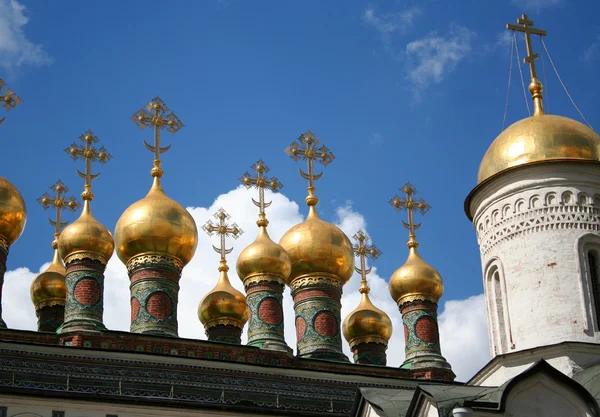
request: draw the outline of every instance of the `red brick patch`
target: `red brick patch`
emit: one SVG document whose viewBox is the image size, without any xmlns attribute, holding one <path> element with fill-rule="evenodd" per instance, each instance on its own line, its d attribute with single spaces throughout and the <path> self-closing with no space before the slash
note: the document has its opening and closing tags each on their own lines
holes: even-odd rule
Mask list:
<svg viewBox="0 0 600 417">
<path fill-rule="evenodd" d="M 138 302 L 137 298 L 134 297 L 132 298 L 131 299 L 131 322 L 132 322 L 137 318 L 139 311 L 139 300 Z"/>
<path fill-rule="evenodd" d="M 80 303 L 84 305 L 94 305 L 100 300 L 101 294 L 100 288 L 96 280 L 92 278 L 82 278 L 76 285 L 74 289 L 74 296 L 76 300 Z"/>
<path fill-rule="evenodd" d="M 334 315 L 328 311 L 324 311 L 317 314 L 314 320 L 314 327 L 316 332 L 321 335 L 327 337 L 331 337 L 335 335 L 338 330 L 338 326 Z"/>
<path fill-rule="evenodd" d="M 426 342 L 432 343 L 436 343 L 439 341 L 438 328 L 437 322 L 428 316 L 423 316 L 416 322 L 415 327 L 415 331 L 417 336 L 422 340 Z"/>
<path fill-rule="evenodd" d="M 261 321 L 267 324 L 274 325 L 279 325 L 283 320 L 283 313 L 281 305 L 275 298 L 271 297 L 267 297 L 260 302 L 258 310 L 258 316 Z"/>
<path fill-rule="evenodd" d="M 148 298 L 146 305 L 146 309 L 150 315 L 158 319 L 164 319 L 170 317 L 172 314 L 173 306 L 171 300 L 165 293 L 161 292 L 156 292 Z"/>
<path fill-rule="evenodd" d="M 297 341 L 299 342 L 304 336 L 306 329 L 306 324 L 305 320 L 301 317 L 296 317 L 295 323 L 296 325 Z"/>
</svg>

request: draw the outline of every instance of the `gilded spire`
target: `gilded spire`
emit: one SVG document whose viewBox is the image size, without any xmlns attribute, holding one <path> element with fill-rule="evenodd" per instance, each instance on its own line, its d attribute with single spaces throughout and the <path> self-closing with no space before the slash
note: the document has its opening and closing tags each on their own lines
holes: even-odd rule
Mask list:
<svg viewBox="0 0 600 417">
<path fill-rule="evenodd" d="M 226 263 L 226 255 L 230 253 L 234 248 L 226 248 L 226 238 L 229 237 L 236 239 L 244 233 L 242 229 L 235 223 L 229 225 L 227 222 L 231 217 L 222 207 L 212 216 L 219 221 L 216 223 L 209 219 L 201 228 L 210 236 L 217 234 L 220 238 L 220 247 L 213 246 L 214 250 L 221 255 L 219 271 L 223 270 L 227 271 L 229 269 Z"/>
<path fill-rule="evenodd" d="M 266 227 L 269 223 L 266 218 L 265 209 L 271 205 L 271 202 L 265 202 L 264 192 L 266 188 L 276 193 L 284 186 L 276 177 L 267 177 L 265 174 L 271 170 L 269 168 L 260 158 L 255 164 L 251 166 L 252 170 L 256 171 L 256 176 L 254 177 L 246 171 L 240 180 L 247 188 L 253 187 L 259 189 L 259 201 L 252 199 L 253 203 L 259 208 L 259 219 L 257 222 L 258 227 Z"/>
<path fill-rule="evenodd" d="M 30 294 L 38 316 L 38 330 L 55 332 L 57 327 L 63 322 L 64 311 L 56 312 L 57 318 L 53 316 L 53 312 L 42 312 L 43 307 L 64 306 L 66 302 L 65 268 L 58 254 L 58 238 L 63 227 L 67 225 L 68 221 L 62 222 L 62 213 L 64 209 L 73 212 L 81 206 L 74 196 L 68 197 L 64 195 L 70 190 L 59 180 L 50 189 L 57 194 L 53 195 L 45 193 L 36 201 L 46 210 L 52 207 L 55 211 L 55 220 L 48 219 L 55 230 L 52 245 L 54 252 L 53 260 L 47 269 L 35 278 L 31 285 Z"/>
<path fill-rule="evenodd" d="M 372 267 L 366 268 L 366 259 L 376 260 L 382 253 L 375 245 L 365 243 L 370 239 L 361 229 L 352 237 L 356 242 L 353 246 L 354 255 L 360 259 L 360 266 L 354 268 L 361 276 L 361 281 L 360 294 L 368 294 L 370 291 L 367 281 L 367 276 L 371 271 Z"/>
<path fill-rule="evenodd" d="M 360 292 L 362 296 L 358 307 L 349 314 L 344 321 L 342 327 L 344 336 L 349 343 L 354 355 L 355 362 L 363 364 L 386 365 L 386 360 L 385 348 L 391 336 L 393 327 L 388 315 L 373 304 L 368 295 L 370 290 L 367 281 L 367 276 L 372 270 L 366 266 L 367 258 L 375 260 L 382 254 L 374 244 L 368 244 L 369 237 L 360 229 L 353 237 L 356 242 L 353 246 L 354 255 L 360 259 L 360 266 L 354 268 L 361 276 L 361 283 Z"/>
<path fill-rule="evenodd" d="M 521 18 L 517 19 L 517 25 L 507 24 L 506 27 L 509 30 L 523 32 L 525 35 L 526 44 L 528 56 L 524 58 L 524 63 L 528 63 L 530 68 L 531 81 L 529 88 L 531 94 L 534 102 L 534 115 L 541 115 L 545 114 L 543 107 L 543 85 L 539 82 L 536 71 L 535 60 L 540 56 L 536 53 L 533 53 L 531 38 L 531 34 L 542 36 L 547 36 L 547 31 L 538 29 L 532 27 L 534 23 L 532 20 L 529 20 L 527 15 L 523 14 Z"/>
<path fill-rule="evenodd" d="M 46 210 L 51 207 L 55 209 L 55 220 L 48 219 L 51 225 L 55 228 L 54 239 L 52 245 L 56 250 L 57 240 L 63 227 L 65 227 L 69 222 L 62 222 L 62 213 L 65 209 L 72 212 L 81 207 L 81 205 L 74 196 L 66 197 L 64 194 L 68 192 L 69 190 L 60 179 L 51 188 L 56 194 L 51 196 L 47 192 L 37 199 L 37 202 Z"/>
<path fill-rule="evenodd" d="M 308 130 L 295 141 L 286 148 L 285 152 L 296 162 L 301 159 L 307 161 L 308 167 L 308 173 L 303 172 L 299 167 L 299 171 L 302 177 L 308 180 L 308 195 L 305 200 L 308 206 L 312 208 L 318 204 L 318 198 L 314 193 L 315 189 L 314 182 L 322 177 L 322 173 L 314 174 L 314 161 L 319 162 L 325 166 L 332 162 L 335 158 L 332 152 L 324 145 L 318 147 L 320 143 L 319 139 L 309 130 Z"/>
<path fill-rule="evenodd" d="M 415 231 L 419 228 L 421 224 L 415 224 L 414 217 L 414 210 L 418 211 L 423 215 L 432 208 L 421 198 L 417 201 L 415 201 L 414 196 L 418 191 L 408 182 L 399 190 L 406 196 L 403 198 L 396 195 L 388 202 L 398 211 L 407 211 L 408 215 L 408 223 L 402 221 L 402 223 L 409 231 L 409 241 L 406 245 L 410 248 L 419 246 L 416 240 Z"/>
<path fill-rule="evenodd" d="M 226 255 L 232 252 L 233 248 L 226 248 L 226 237 L 232 237 L 236 239 L 244 232 L 234 223 L 230 225 L 226 222 L 231 217 L 221 208 L 213 215 L 218 222 L 209 221 L 201 228 L 210 236 L 217 234 L 220 238 L 220 248 L 213 245 L 213 249 L 221 255 L 220 264 L 218 269 L 220 273 L 216 286 L 201 300 L 198 310 L 198 316 L 205 328 L 209 341 L 224 341 L 239 344 L 242 329 L 248 319 L 248 307 L 245 296 L 231 285 L 227 273 L 229 269 L 226 260 Z"/>
<path fill-rule="evenodd" d="M 79 218 L 65 229 L 60 235 L 58 246 L 60 254 L 68 265 L 70 256 L 81 252 L 90 256 L 94 256 L 101 262 L 106 264 L 112 255 L 114 248 L 114 242 L 111 234 L 106 227 L 101 224 L 92 216 L 90 204 L 94 197 L 91 182 L 101 174 L 92 174 L 92 162 L 99 162 L 103 164 L 112 158 L 112 157 L 103 146 L 99 148 L 94 146 L 100 140 L 89 130 L 79 137 L 83 145 L 74 143 L 64 151 L 74 160 L 85 160 L 85 172 L 77 171 L 80 177 L 84 179 L 84 190 L 81 196 L 84 201 L 83 209 Z"/>
<path fill-rule="evenodd" d="M 10 111 L 20 104 L 22 100 L 21 100 L 19 96 L 9 89 L 8 89 L 3 92 L 0 92 L 0 101 L 6 110 Z M 0 78 L 0 90 L 6 86 L 6 83 Z M 0 119 L 0 124 L 4 123 L 5 118 Z"/>
<path fill-rule="evenodd" d="M 171 145 L 164 147 L 160 147 L 160 136 L 161 130 L 166 130 L 173 134 L 179 131 L 184 125 L 180 120 L 173 112 L 169 112 L 169 109 L 163 101 L 157 96 L 144 108 L 137 111 L 131 118 L 139 128 L 143 130 L 148 127 L 153 127 L 154 131 L 154 137 L 153 146 L 144 141 L 145 147 L 150 151 L 154 153 L 153 167 L 151 171 L 151 175 L 156 178 L 161 178 L 164 172 L 161 168 L 160 154 L 167 152 L 170 149 Z"/>
<path fill-rule="evenodd" d="M 81 195 L 87 207 L 89 201 L 93 200 L 94 196 L 92 190 L 91 181 L 97 178 L 101 174 L 92 174 L 92 162 L 99 162 L 103 164 L 112 158 L 112 157 L 103 146 L 98 149 L 93 145 L 100 141 L 93 133 L 90 129 L 78 137 L 84 144 L 82 145 L 74 143 L 69 147 L 65 149 L 65 152 L 70 155 L 73 160 L 85 159 L 85 172 L 77 171 L 80 177 L 84 179 L 84 191 Z"/>
</svg>

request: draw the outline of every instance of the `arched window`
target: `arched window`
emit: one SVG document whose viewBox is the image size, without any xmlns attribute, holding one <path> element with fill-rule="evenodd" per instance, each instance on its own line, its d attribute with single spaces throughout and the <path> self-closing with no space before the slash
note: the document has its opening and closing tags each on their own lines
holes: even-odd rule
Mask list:
<svg viewBox="0 0 600 417">
<path fill-rule="evenodd" d="M 510 333 L 511 334 L 505 285 L 502 269 L 499 260 L 495 260 L 488 268 L 485 277 L 485 283 L 486 297 L 488 312 L 488 318 L 490 329 L 490 342 L 493 355 L 505 353 L 508 351 L 508 347 L 515 348 L 512 344 Z"/>
<path fill-rule="evenodd" d="M 593 300 L 593 306 L 594 310 L 593 312 L 596 324 L 596 329 L 600 331 L 600 273 L 599 269 L 600 265 L 599 261 L 600 259 L 598 250 L 595 248 L 587 250 L 587 256 L 589 276 L 588 277 L 591 285 L 591 289 Z"/>
</svg>

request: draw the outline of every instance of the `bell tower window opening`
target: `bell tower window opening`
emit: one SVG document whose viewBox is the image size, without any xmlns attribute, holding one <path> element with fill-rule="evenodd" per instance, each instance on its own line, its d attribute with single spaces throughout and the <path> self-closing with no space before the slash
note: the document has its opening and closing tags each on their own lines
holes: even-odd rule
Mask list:
<svg viewBox="0 0 600 417">
<path fill-rule="evenodd" d="M 594 311 L 593 311 L 596 323 L 596 329 L 600 331 L 600 287 L 599 254 L 596 249 L 590 249 L 587 254 L 587 258 L 589 270 L 589 275 L 591 286 L 593 298 Z"/>
<path fill-rule="evenodd" d="M 502 278 L 499 268 L 494 264 L 488 271 L 486 280 L 487 292 L 487 300 L 489 311 L 491 334 L 491 341 L 494 354 L 500 354 L 507 352 L 507 330 L 505 314 L 505 305 L 504 294 L 502 290 Z"/>
</svg>

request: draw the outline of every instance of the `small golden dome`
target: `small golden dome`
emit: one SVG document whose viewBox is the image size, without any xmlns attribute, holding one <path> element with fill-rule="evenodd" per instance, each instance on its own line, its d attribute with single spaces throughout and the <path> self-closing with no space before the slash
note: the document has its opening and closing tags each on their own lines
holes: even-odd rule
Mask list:
<svg viewBox="0 0 600 417">
<path fill-rule="evenodd" d="M 112 257 L 114 249 L 114 243 L 112 235 L 109 230 L 96 220 L 92 215 L 89 200 L 84 200 L 84 206 L 80 217 L 74 222 L 66 227 L 59 236 L 58 243 L 58 250 L 61 258 L 65 260 L 70 256 L 79 252 L 98 254 L 106 263 Z"/>
<path fill-rule="evenodd" d="M 481 183 L 499 173 L 519 166 L 550 161 L 600 161 L 600 135 L 585 125 L 572 119 L 556 115 L 547 115 L 542 112 L 514 123 L 502 132 L 492 143 L 485 154 L 480 164 L 478 175 L 478 183 Z"/>
<path fill-rule="evenodd" d="M 279 243 L 289 254 L 292 266 L 292 270 L 288 281 L 288 285 L 297 277 L 311 273 L 322 273 L 334 275 L 341 279 L 344 285 L 354 273 L 354 257 L 352 245 L 347 236 L 336 226 L 320 219 L 314 207 L 310 205 L 308 217 L 305 221 L 293 227 L 284 234 Z"/>
<path fill-rule="evenodd" d="M 409 242 L 409 254 L 406 263 L 395 271 L 392 275 L 389 282 L 390 293 L 392 297 L 399 305 L 406 301 L 410 301 L 415 299 L 428 300 L 435 302 L 439 300 L 443 293 L 444 288 L 442 279 L 440 275 L 434 268 L 423 261 L 418 252 L 416 242 Z"/>
<path fill-rule="evenodd" d="M 361 287 L 362 298 L 357 308 L 350 313 L 344 321 L 342 327 L 344 336 L 350 344 L 351 348 L 356 344 L 365 343 L 387 343 L 391 336 L 393 327 L 389 316 L 384 312 L 373 305 L 368 295 L 368 290 L 364 292 Z"/>
<path fill-rule="evenodd" d="M 12 245 L 21 235 L 24 229 L 27 215 L 25 203 L 21 195 L 14 185 L 4 178 L 0 176 L 0 235 L 7 240 L 9 245 Z"/>
<path fill-rule="evenodd" d="M 37 312 L 41 308 L 59 305 L 66 305 L 66 286 L 65 282 L 66 276 L 66 270 L 58 254 L 58 249 L 55 247 L 53 260 L 47 269 L 36 277 L 32 283 L 30 290 L 31 298 Z"/>
<path fill-rule="evenodd" d="M 231 285 L 227 274 L 228 266 L 222 261 L 219 268 L 220 274 L 217 284 L 201 301 L 198 308 L 198 316 L 205 329 L 218 325 L 231 325 L 242 329 L 249 317 L 249 312 L 245 296 Z"/>
<path fill-rule="evenodd" d="M 152 187 L 145 197 L 129 206 L 121 216 L 116 225 L 115 236 L 118 257 L 125 265 L 132 257 L 147 253 L 158 253 L 167 255 L 178 259 L 185 265 L 192 259 L 196 249 L 198 237 L 196 224 L 189 212 L 180 204 L 166 196 L 160 184 L 159 177 L 155 177 Z"/>
<path fill-rule="evenodd" d="M 248 278 L 258 275 L 267 275 L 279 277 L 286 281 L 289 277 L 291 270 L 291 262 L 288 254 L 283 247 L 271 240 L 265 226 L 259 226 L 259 232 L 255 241 L 244 249 L 239 256 L 236 264 L 237 274 L 243 282 Z"/>
</svg>

